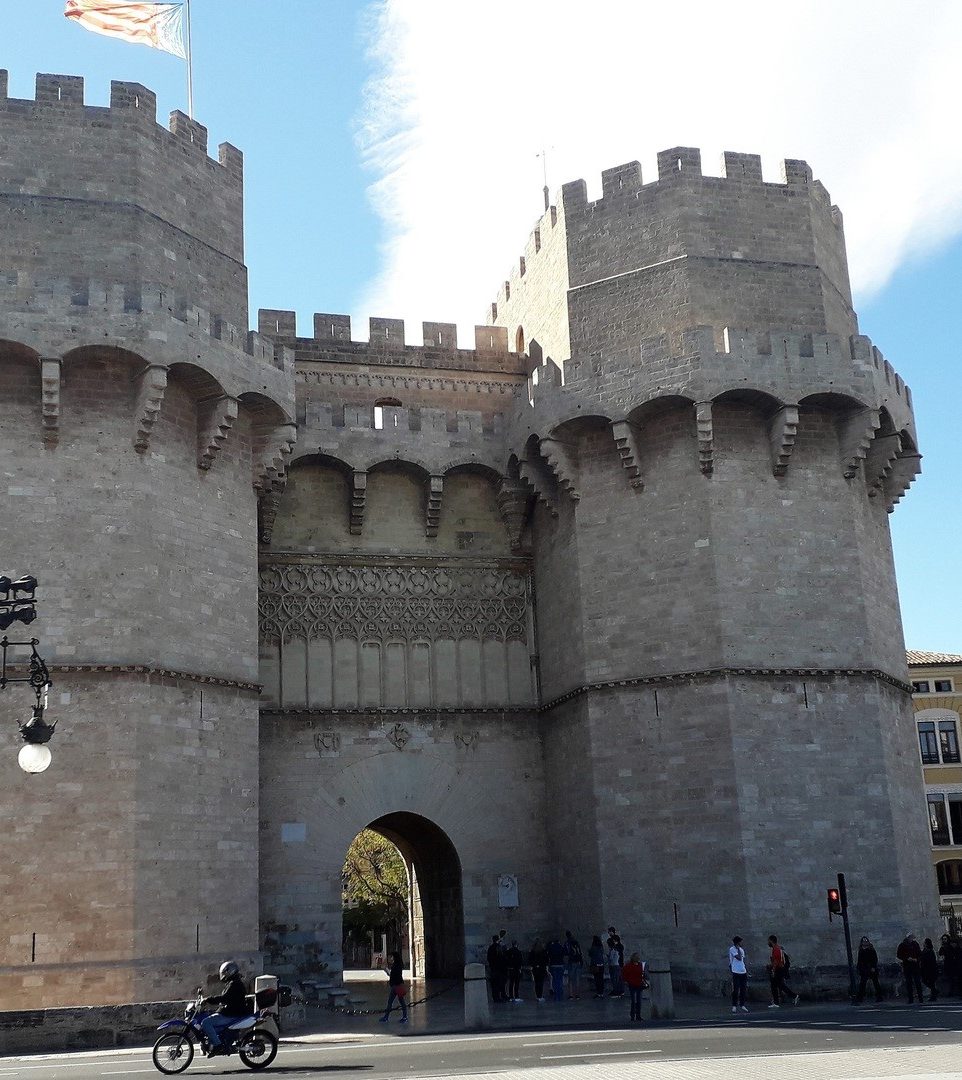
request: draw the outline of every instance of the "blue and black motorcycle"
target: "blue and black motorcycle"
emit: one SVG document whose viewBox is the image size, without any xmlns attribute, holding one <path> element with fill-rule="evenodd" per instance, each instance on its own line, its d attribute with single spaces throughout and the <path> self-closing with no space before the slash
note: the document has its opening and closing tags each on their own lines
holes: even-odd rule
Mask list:
<svg viewBox="0 0 962 1080">
<path fill-rule="evenodd" d="M 277 1000 L 277 992 L 272 989 L 260 991 L 255 997 L 253 1015 L 239 1019 L 233 1024 L 219 1033 L 221 1043 L 216 1052 L 217 1056 L 237 1053 L 244 1065 L 253 1070 L 265 1069 L 275 1058 L 278 1047 L 278 1027 L 271 1009 Z M 205 1055 L 210 1055 L 211 1047 L 201 1023 L 213 1010 L 198 987 L 196 999 L 187 1005 L 183 1019 L 174 1019 L 164 1022 L 158 1029 L 162 1033 L 154 1044 L 152 1058 L 155 1067 L 164 1074 L 177 1074 L 186 1070 L 193 1060 L 197 1045 Z"/>
</svg>

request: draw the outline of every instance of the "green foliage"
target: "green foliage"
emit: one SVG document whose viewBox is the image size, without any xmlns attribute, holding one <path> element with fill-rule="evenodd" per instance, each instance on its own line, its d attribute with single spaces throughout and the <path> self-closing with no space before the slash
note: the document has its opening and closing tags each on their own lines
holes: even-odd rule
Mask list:
<svg viewBox="0 0 962 1080">
<path fill-rule="evenodd" d="M 362 938 L 372 931 L 381 931 L 390 927 L 399 933 L 407 918 L 408 896 L 408 876 L 404 861 L 394 845 L 374 831 L 365 828 L 354 840 L 348 850 L 342 873 L 342 894 L 344 906 L 343 927 L 346 935 Z"/>
</svg>

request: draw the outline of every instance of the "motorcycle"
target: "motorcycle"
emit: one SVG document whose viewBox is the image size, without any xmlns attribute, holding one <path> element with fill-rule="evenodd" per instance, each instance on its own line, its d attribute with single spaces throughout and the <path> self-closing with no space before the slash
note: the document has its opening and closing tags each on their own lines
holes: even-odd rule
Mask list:
<svg viewBox="0 0 962 1080">
<path fill-rule="evenodd" d="M 271 1064 L 277 1054 L 279 1031 L 271 1009 L 277 1001 L 277 990 L 267 988 L 254 995 L 254 1014 L 237 1020 L 227 1028 L 219 1032 L 220 1045 L 216 1050 L 217 1056 L 237 1053 L 244 1065 L 253 1070 L 260 1070 Z M 154 1044 L 152 1055 L 153 1064 L 161 1072 L 168 1075 L 181 1073 L 189 1067 L 194 1057 L 196 1044 L 205 1054 L 210 1054 L 211 1046 L 201 1022 L 214 1011 L 198 987 L 196 999 L 187 1004 L 183 1020 L 173 1019 L 161 1024 L 158 1029 L 162 1033 Z"/>
</svg>

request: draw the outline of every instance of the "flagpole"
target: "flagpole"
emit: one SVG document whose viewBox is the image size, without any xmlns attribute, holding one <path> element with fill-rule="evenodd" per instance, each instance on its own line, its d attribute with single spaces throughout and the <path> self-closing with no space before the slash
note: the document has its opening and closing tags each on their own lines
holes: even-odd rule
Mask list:
<svg viewBox="0 0 962 1080">
<path fill-rule="evenodd" d="M 186 23 L 186 46 L 188 109 L 188 116 L 193 120 L 193 96 L 192 73 L 191 27 L 190 6 L 190 0 L 184 0 Z"/>
</svg>

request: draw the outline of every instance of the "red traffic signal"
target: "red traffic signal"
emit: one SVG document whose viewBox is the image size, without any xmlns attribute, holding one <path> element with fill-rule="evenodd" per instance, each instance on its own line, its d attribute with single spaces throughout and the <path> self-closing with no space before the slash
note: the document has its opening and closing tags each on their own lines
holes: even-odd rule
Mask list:
<svg viewBox="0 0 962 1080">
<path fill-rule="evenodd" d="M 829 888 L 827 891 L 827 896 L 828 910 L 830 915 L 835 914 L 842 914 L 842 908 L 839 888 Z"/>
</svg>

